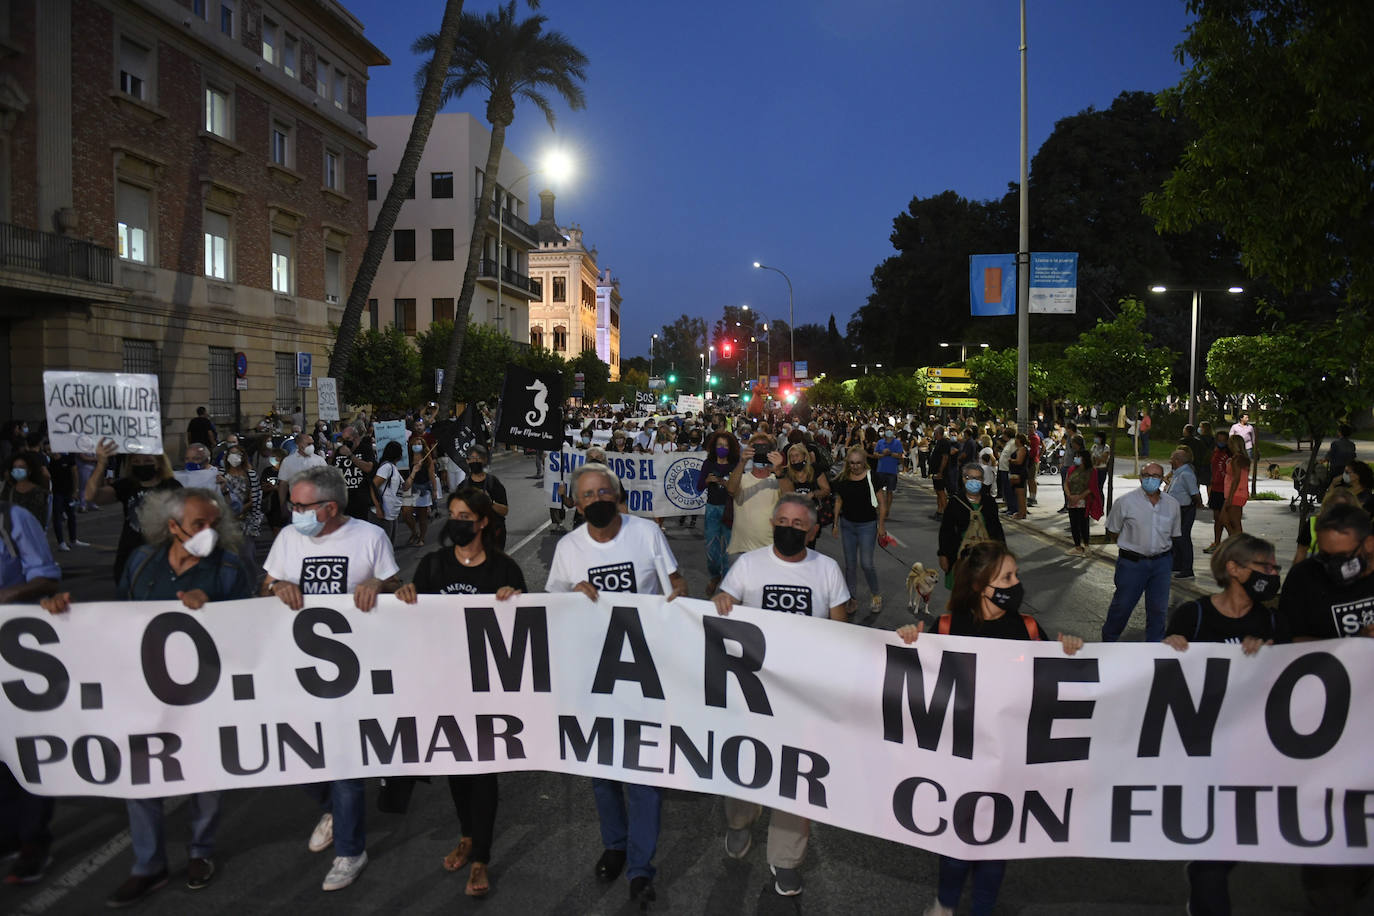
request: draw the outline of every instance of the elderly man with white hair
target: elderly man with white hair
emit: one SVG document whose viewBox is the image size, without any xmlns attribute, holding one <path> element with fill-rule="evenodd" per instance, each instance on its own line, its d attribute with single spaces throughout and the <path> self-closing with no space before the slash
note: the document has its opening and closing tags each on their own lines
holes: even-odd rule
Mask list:
<svg viewBox="0 0 1374 916">
<path fill-rule="evenodd" d="M 1162 464 L 1153 461 L 1142 467 L 1140 488 L 1126 493 L 1116 499 L 1106 521 L 1107 534 L 1118 544 L 1118 555 L 1115 574 L 1115 588 L 1102 629 L 1103 642 L 1119 641 L 1141 596 L 1146 599 L 1146 643 L 1158 643 L 1164 638 L 1170 591 L 1174 539 L 1182 534 L 1180 504 L 1161 490 L 1164 474 Z"/>
</svg>

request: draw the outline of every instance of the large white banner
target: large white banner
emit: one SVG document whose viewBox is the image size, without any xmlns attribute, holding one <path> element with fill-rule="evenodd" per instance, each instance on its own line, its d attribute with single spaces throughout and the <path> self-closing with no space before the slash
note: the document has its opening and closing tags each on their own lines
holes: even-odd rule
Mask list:
<svg viewBox="0 0 1374 916">
<path fill-rule="evenodd" d="M 44 396 L 49 438 L 54 452 L 77 453 L 93 453 L 101 441 L 112 440 L 120 453 L 157 454 L 163 452 L 158 376 L 149 374 L 45 371 L 43 375 Z"/>
<path fill-rule="evenodd" d="M 695 486 L 704 453 L 698 452 L 661 454 L 607 453 L 607 462 L 626 488 L 630 514 L 646 517 L 667 517 L 704 514 L 707 494 Z M 549 508 L 563 507 L 562 499 L 571 483 L 571 472 L 586 461 L 585 451 L 578 449 L 565 449 L 560 452 L 547 452 L 544 479 L 544 488 Z"/>
<path fill-rule="evenodd" d="M 424 597 L 413 607 L 386 596 L 371 614 L 353 610 L 350 597 L 314 597 L 296 614 L 273 598 L 214 604 L 194 613 L 173 602 L 85 604 L 60 617 L 15 605 L 0 609 L 0 757 L 34 793 L 138 797 L 382 775 L 547 770 L 733 796 L 872 835 L 964 858 L 1067 856 L 1328 863 L 1373 862 L 1374 776 L 1362 703 L 1374 694 L 1374 641 L 1358 639 L 1269 647 L 1248 658 L 1235 646 L 1199 643 L 1182 654 L 1162 645 L 1090 644 L 1070 658 L 1055 644 L 924 635 L 908 648 L 892 633 L 802 616 L 740 608 L 721 618 L 706 601 L 604 593 L 596 604 L 579 595 L 528 595 L 499 605 L 487 596 Z"/>
</svg>

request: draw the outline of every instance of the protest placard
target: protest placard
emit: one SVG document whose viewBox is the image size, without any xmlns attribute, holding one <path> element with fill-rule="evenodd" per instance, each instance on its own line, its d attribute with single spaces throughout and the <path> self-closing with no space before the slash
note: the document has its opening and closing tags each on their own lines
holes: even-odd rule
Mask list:
<svg viewBox="0 0 1374 916">
<path fill-rule="evenodd" d="M 53 452 L 70 453 L 93 453 L 102 440 L 114 441 L 119 453 L 156 454 L 163 451 L 160 399 L 158 376 L 150 374 L 109 373 L 69 371 L 45 371 L 43 375 L 44 398 L 49 438 Z"/>
<path fill-rule="evenodd" d="M 317 380 L 317 402 L 319 419 L 327 421 L 340 421 L 337 388 L 337 380 L 331 377 L 322 377 Z"/>
<path fill-rule="evenodd" d="M 409 435 L 403 420 L 379 420 L 374 422 L 373 426 L 375 445 L 375 453 L 379 460 L 388 442 L 398 442 L 401 447 L 401 457 L 396 463 L 399 468 L 408 469 L 409 465 L 407 444 Z"/>
</svg>

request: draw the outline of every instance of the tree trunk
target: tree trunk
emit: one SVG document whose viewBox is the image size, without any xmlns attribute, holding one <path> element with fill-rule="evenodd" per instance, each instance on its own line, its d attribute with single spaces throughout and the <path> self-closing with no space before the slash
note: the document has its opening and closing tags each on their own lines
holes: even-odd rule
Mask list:
<svg viewBox="0 0 1374 916">
<path fill-rule="evenodd" d="M 499 164 L 503 153 L 506 124 L 497 121 L 493 123 L 488 155 L 483 176 L 481 199 L 474 219 L 466 267 L 459 297 L 455 307 L 454 327 L 447 356 L 444 381 L 438 402 L 438 417 L 447 418 L 454 401 L 454 388 L 465 339 L 478 268 L 486 232 L 486 223 L 494 201 L 499 177 Z M 498 283 L 502 266 L 499 250 L 497 256 Z"/>
<path fill-rule="evenodd" d="M 337 379 L 347 374 L 360 324 L 361 314 L 368 300 L 372 284 L 391 239 L 393 229 L 416 173 L 418 165 L 440 103 L 440 99 L 458 37 L 464 4 L 462 0 L 447 0 L 438 40 L 405 150 L 371 232 L 343 313 L 331 358 L 328 375 Z"/>
</svg>

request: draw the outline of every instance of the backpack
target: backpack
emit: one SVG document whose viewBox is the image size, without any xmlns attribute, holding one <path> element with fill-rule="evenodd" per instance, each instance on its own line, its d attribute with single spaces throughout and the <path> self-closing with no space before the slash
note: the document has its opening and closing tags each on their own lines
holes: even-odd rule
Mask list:
<svg viewBox="0 0 1374 916">
<path fill-rule="evenodd" d="M 1037 622 L 1032 616 L 1025 614 L 1019 614 L 1031 640 L 1041 640 L 1042 638 Z M 947 613 L 940 616 L 937 623 L 937 632 L 941 635 L 949 635 L 952 622 L 952 615 Z"/>
</svg>

